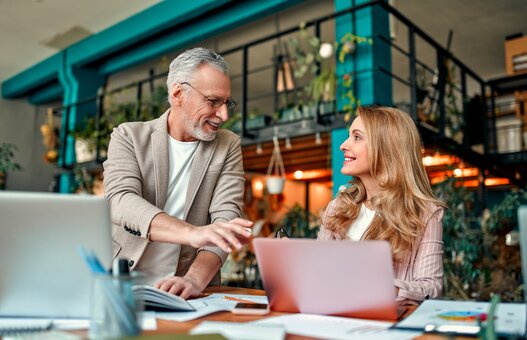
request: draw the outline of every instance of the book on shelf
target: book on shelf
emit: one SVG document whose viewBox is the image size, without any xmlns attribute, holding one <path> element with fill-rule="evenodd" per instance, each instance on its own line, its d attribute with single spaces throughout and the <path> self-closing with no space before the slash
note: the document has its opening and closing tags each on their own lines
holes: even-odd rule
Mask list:
<svg viewBox="0 0 527 340">
<path fill-rule="evenodd" d="M 197 311 L 189 302 L 182 298 L 151 286 L 143 285 L 135 285 L 133 288 L 133 292 L 135 299 L 144 303 L 145 310 L 164 311 Z"/>
</svg>

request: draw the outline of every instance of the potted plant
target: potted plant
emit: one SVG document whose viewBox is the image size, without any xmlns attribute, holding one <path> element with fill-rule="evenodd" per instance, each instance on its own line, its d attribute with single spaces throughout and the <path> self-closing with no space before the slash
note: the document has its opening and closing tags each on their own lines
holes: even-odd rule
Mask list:
<svg viewBox="0 0 527 340">
<path fill-rule="evenodd" d="M 76 140 L 76 145 L 77 163 L 82 163 L 100 158 L 105 158 L 112 130 L 122 123 L 130 121 L 144 121 L 153 119 L 161 115 L 166 108 L 166 98 L 167 94 L 165 86 L 158 86 L 147 100 L 140 102 L 113 103 L 112 96 L 108 96 L 104 111 L 97 122 L 94 116 L 86 119 L 82 125 L 78 126 L 74 133 Z M 96 155 L 97 146 L 100 154 Z"/>
<path fill-rule="evenodd" d="M 434 189 L 438 196 L 449 206 L 444 212 L 443 220 L 444 262 L 444 283 L 443 296 L 448 299 L 467 300 L 488 300 L 493 294 L 499 294 L 504 301 L 523 301 L 523 287 L 520 280 L 521 266 L 519 246 L 506 240 L 514 238 L 509 234 L 517 229 L 517 210 L 520 205 L 527 203 L 527 190 L 519 190 L 506 193 L 502 200 L 489 210 L 485 210 L 481 216 L 474 216 L 472 203 L 474 199 L 474 193 L 463 186 L 463 182 L 455 178 L 450 178 L 436 185 Z"/>
<path fill-rule="evenodd" d="M 316 216 L 307 211 L 303 208 L 297 203 L 285 214 L 283 219 L 277 227 L 283 227 L 284 229 L 290 237 L 301 238 L 316 238 L 320 227 L 320 219 Z"/>
<path fill-rule="evenodd" d="M 316 103 L 320 113 L 325 114 L 335 112 L 334 104 L 337 85 L 337 78 L 335 68 L 335 63 L 345 63 L 347 58 L 355 53 L 357 45 L 364 44 L 372 45 L 374 41 L 370 38 L 358 36 L 349 32 L 344 35 L 339 42 L 329 42 L 321 43 L 319 38 L 308 33 L 305 27 L 305 23 L 301 23 L 298 37 L 291 37 L 288 42 L 289 49 L 293 52 L 295 65 L 294 70 L 294 76 L 298 79 L 304 79 L 308 75 L 310 80 L 305 87 L 305 90 L 310 99 Z M 356 108 L 360 103 L 355 97 L 353 91 L 351 74 L 345 74 L 342 81 L 343 89 L 342 99 L 344 100 L 344 111 L 346 111 L 346 119 L 349 120 L 354 113 Z"/>
<path fill-rule="evenodd" d="M 17 148 L 14 144 L 10 143 L 2 143 L 0 146 L 0 190 L 5 190 L 6 182 L 8 173 L 16 171 L 21 169 L 21 167 L 18 163 L 14 161 L 14 154 Z"/>
<path fill-rule="evenodd" d="M 271 156 L 267 171 L 266 183 L 266 187 L 269 194 L 282 194 L 285 181 L 285 174 L 286 176 L 283 160 L 282 160 L 278 138 L 274 135 L 273 140 L 274 148 Z"/>
</svg>

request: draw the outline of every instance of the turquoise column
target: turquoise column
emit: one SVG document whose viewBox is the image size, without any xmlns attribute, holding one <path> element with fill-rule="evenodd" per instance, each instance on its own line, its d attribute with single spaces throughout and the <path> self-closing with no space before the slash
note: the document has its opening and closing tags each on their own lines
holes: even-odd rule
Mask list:
<svg viewBox="0 0 527 340">
<path fill-rule="evenodd" d="M 336 18 L 336 41 L 340 42 L 341 37 L 350 32 L 358 36 L 373 39 L 373 44 L 358 44 L 353 55 L 347 58 L 344 63 L 337 63 L 338 93 L 343 93 L 342 84 L 342 77 L 348 73 L 353 79 L 354 94 L 363 106 L 377 104 L 388 106 L 393 105 L 392 96 L 392 79 L 385 73 L 378 70 L 382 68 L 389 72 L 391 71 L 391 53 L 390 46 L 376 37 L 381 34 L 389 39 L 389 20 L 387 12 L 376 6 L 361 9 L 351 14 Z M 351 178 L 340 173 L 343 161 L 343 155 L 339 148 L 348 135 L 348 127 L 333 130 L 331 134 L 332 147 L 332 166 L 333 194 L 337 193 L 340 186 L 346 184 Z M 336 11 L 340 11 L 354 6 L 369 2 L 369 0 L 334 0 Z M 346 102 L 341 96 L 337 96 L 337 106 L 340 110 Z"/>
<path fill-rule="evenodd" d="M 64 90 L 62 119 L 62 123 L 60 141 L 64 144 L 59 146 L 63 152 L 59 153 L 58 165 L 64 168 L 71 169 L 76 165 L 75 144 L 74 133 L 78 125 L 83 124 L 88 117 L 96 115 L 97 105 L 96 97 L 98 89 L 104 84 L 104 77 L 100 75 L 99 70 L 92 68 L 76 68 L 69 62 L 67 49 L 62 52 L 62 64 L 58 75 L 59 81 Z M 65 171 L 60 175 L 59 184 L 59 192 L 67 193 L 72 191 L 74 184 L 74 176 L 72 171 Z M 83 101 L 86 103 L 76 104 Z"/>
</svg>

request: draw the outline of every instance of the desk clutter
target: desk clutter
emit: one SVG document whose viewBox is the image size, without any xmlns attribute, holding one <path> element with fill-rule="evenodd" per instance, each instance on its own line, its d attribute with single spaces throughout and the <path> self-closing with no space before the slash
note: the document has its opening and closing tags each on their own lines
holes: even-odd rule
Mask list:
<svg viewBox="0 0 527 340">
<path fill-rule="evenodd" d="M 490 319 L 494 320 L 495 333 L 499 336 L 508 337 L 517 337 L 524 338 L 526 334 L 527 314 L 527 305 L 524 303 L 495 303 L 495 312 L 491 313 L 491 302 L 460 301 L 438 300 L 426 300 L 409 316 L 395 325 L 396 328 L 414 330 L 425 330 L 430 329 L 430 331 L 445 329 L 447 333 L 456 334 L 465 334 L 478 335 L 480 331 L 479 327 Z"/>
</svg>

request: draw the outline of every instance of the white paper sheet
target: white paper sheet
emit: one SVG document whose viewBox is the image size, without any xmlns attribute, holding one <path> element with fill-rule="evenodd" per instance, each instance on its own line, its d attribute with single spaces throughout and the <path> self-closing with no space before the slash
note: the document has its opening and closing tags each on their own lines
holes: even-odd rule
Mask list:
<svg viewBox="0 0 527 340">
<path fill-rule="evenodd" d="M 216 301 L 219 303 L 223 303 L 227 302 L 236 304 L 236 300 L 240 300 L 249 301 L 256 303 L 263 303 L 267 304 L 268 302 L 267 296 L 252 295 L 236 294 L 226 294 L 214 293 L 200 300 L 210 302 Z"/>
<path fill-rule="evenodd" d="M 225 322 L 204 321 L 191 330 L 190 334 L 220 334 L 230 340 L 283 340 L 286 334 L 284 328 L 279 325 L 274 325 L 247 323 Z"/>
<path fill-rule="evenodd" d="M 282 325 L 285 329 L 287 333 L 311 337 L 316 337 L 326 339 L 364 339 L 368 337 L 381 340 L 399 340 L 412 339 L 423 332 L 392 330 L 388 328 L 394 323 L 388 322 L 377 321 L 349 318 L 317 315 L 305 314 L 291 314 L 282 316 L 268 318 L 252 322 L 256 324 L 269 324 Z"/>
<path fill-rule="evenodd" d="M 437 326 L 442 325 L 477 325 L 477 320 L 454 321 L 440 316 L 441 314 L 451 312 L 472 312 L 487 313 L 491 304 L 487 302 L 461 301 L 439 300 L 426 300 L 409 316 L 400 322 L 396 324 L 396 328 L 405 328 L 424 329 L 425 325 L 432 324 Z M 526 329 L 526 324 L 527 306 L 523 303 L 499 303 L 496 309 L 496 318 L 495 324 L 497 333 L 505 335 L 515 335 L 513 334 L 525 335 Z"/>
<path fill-rule="evenodd" d="M 206 297 L 198 299 L 188 300 L 188 301 L 197 311 L 183 312 L 156 312 L 156 317 L 160 319 L 173 321 L 184 322 L 196 319 L 206 315 L 221 311 L 232 311 L 237 302 L 232 299 L 243 300 L 260 303 L 267 303 L 267 297 L 265 296 L 234 294 L 221 294 L 215 293 Z"/>
<path fill-rule="evenodd" d="M 90 320 L 84 318 L 76 319 L 72 318 L 60 319 L 27 318 L 0 318 L 0 329 L 9 327 L 26 328 L 43 328 L 51 322 L 52 324 L 52 328 L 58 330 L 79 330 L 88 329 L 90 326 Z M 157 328 L 156 316 L 154 312 L 144 312 L 141 318 L 141 328 L 144 330 L 156 330 Z"/>
</svg>

